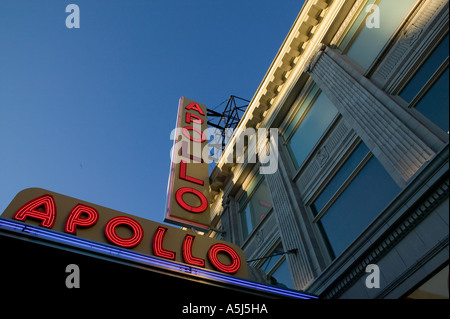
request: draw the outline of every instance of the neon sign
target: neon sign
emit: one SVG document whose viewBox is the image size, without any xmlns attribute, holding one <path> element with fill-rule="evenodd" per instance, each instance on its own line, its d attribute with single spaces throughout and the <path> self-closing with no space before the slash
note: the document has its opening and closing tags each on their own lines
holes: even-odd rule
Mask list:
<svg viewBox="0 0 450 319">
<path fill-rule="evenodd" d="M 209 168 L 207 163 L 203 161 L 202 156 L 203 151 L 207 146 L 207 138 L 203 132 L 207 127 L 206 106 L 182 97 L 179 104 L 177 123 L 176 129 L 177 135 L 174 139 L 174 144 L 172 156 L 172 161 L 169 179 L 165 221 L 182 226 L 192 227 L 205 230 L 209 229 L 210 223 L 209 204 L 208 200 L 209 190 Z"/>
<path fill-rule="evenodd" d="M 244 254 L 238 246 L 205 236 L 197 236 L 193 233 L 109 209 L 104 207 L 38 188 L 31 188 L 20 192 L 14 199 L 1 216 L 4 217 L 69 234 L 68 236 L 80 237 L 136 251 L 142 254 L 153 256 L 193 266 L 212 270 L 242 278 L 248 277 Z"/>
</svg>

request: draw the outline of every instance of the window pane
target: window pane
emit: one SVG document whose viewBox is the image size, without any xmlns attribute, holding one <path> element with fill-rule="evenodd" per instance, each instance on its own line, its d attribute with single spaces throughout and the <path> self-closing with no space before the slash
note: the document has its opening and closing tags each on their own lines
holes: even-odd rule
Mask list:
<svg viewBox="0 0 450 319">
<path fill-rule="evenodd" d="M 287 263 L 286 259 L 274 270 L 274 266 L 284 257 L 280 254 L 285 252 L 281 241 L 274 250 L 269 254 L 277 256 L 270 257 L 266 260 L 260 268 L 263 271 L 267 274 L 272 273 L 270 277 L 271 284 L 277 286 L 281 287 L 294 289 L 290 271 Z M 275 255 L 279 254 L 281 255 Z"/>
<path fill-rule="evenodd" d="M 241 212 L 241 220 L 244 238 L 247 238 L 254 228 L 256 228 L 270 210 L 272 207 L 272 202 L 270 193 L 268 188 L 264 180 L 259 185 L 246 204 Z"/>
<path fill-rule="evenodd" d="M 416 110 L 417 109 L 445 131 L 448 132 L 449 128 L 449 70 L 447 69 L 433 86 L 419 102 L 416 106 Z"/>
<path fill-rule="evenodd" d="M 383 0 L 378 4 L 380 15 L 380 28 L 369 28 L 364 25 L 348 51 L 346 54 L 365 69 L 368 69 L 369 67 L 381 51 L 414 4 L 416 0 Z M 366 14 L 365 9 L 364 8 L 361 14 Z M 365 20 L 361 23 L 365 24 Z"/>
<path fill-rule="evenodd" d="M 281 243 L 280 242 L 277 246 L 269 255 L 276 255 L 266 259 L 266 260 L 260 268 L 261 269 L 266 273 L 269 273 L 277 262 L 283 257 L 282 253 L 284 252 L 284 249 Z"/>
<path fill-rule="evenodd" d="M 338 190 L 342 185 L 345 181 L 357 167 L 368 153 L 370 151 L 364 143 L 360 143 L 360 145 L 355 149 L 350 157 L 346 161 L 329 183 L 318 197 L 313 204 L 315 214 L 319 213 Z"/>
<path fill-rule="evenodd" d="M 341 253 L 374 219 L 398 193 L 400 189 L 375 157 L 372 157 L 341 195 L 333 204 L 321 219 L 320 223 L 324 232 L 328 239 L 329 244 L 335 255 Z"/>
<path fill-rule="evenodd" d="M 239 202 L 239 207 L 242 207 L 245 203 L 247 199 L 252 193 L 255 188 L 259 183 L 262 177 L 262 175 L 257 175 L 259 176 L 256 176 L 250 185 L 247 189 L 245 193 L 241 198 Z"/>
<path fill-rule="evenodd" d="M 404 89 L 402 91 L 399 95 L 406 101 L 410 103 L 414 98 L 422 89 L 446 59 L 449 55 L 449 36 L 448 34 L 435 49 L 426 61 L 420 68 Z"/>
<path fill-rule="evenodd" d="M 338 112 L 336 108 L 324 93 L 320 93 L 317 99 L 304 117 L 301 123 L 289 141 L 288 148 L 292 157 L 296 168 L 299 168 L 309 154 L 318 142 L 321 137 L 334 119 Z"/>
<path fill-rule="evenodd" d="M 344 50 L 345 50 L 350 41 L 355 33 L 358 29 L 361 24 L 364 23 L 365 19 L 367 15 L 365 8 L 369 6 L 370 5 L 374 4 L 375 0 L 368 0 L 365 6 L 360 13 L 349 30 L 339 46 L 339 49 Z"/>
<path fill-rule="evenodd" d="M 281 265 L 275 271 L 270 278 L 272 284 L 281 287 L 287 288 L 294 289 L 294 287 L 289 269 L 286 259 L 285 259 Z"/>
<path fill-rule="evenodd" d="M 286 130 L 284 134 L 286 137 L 290 136 L 296 125 L 299 121 L 305 112 L 312 101 L 317 92 L 318 92 L 319 88 L 317 85 L 314 85 L 309 92 L 295 116 Z"/>
</svg>

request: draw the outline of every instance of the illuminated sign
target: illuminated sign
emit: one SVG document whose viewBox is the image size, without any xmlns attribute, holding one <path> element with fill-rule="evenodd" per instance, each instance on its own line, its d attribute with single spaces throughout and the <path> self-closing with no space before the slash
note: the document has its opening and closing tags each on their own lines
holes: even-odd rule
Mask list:
<svg viewBox="0 0 450 319">
<path fill-rule="evenodd" d="M 169 179 L 165 221 L 178 225 L 192 227 L 199 229 L 209 229 L 211 220 L 210 217 L 210 210 L 208 198 L 209 194 L 209 168 L 208 163 L 203 160 L 203 151 L 207 149 L 207 139 L 204 132 L 207 130 L 207 111 L 206 106 L 183 97 L 180 99 L 174 139 L 174 146 L 172 149 L 172 160 Z"/>
<path fill-rule="evenodd" d="M 204 236 L 198 236 L 190 231 L 186 231 L 127 214 L 39 188 L 30 188 L 20 192 L 6 209 L 1 217 L 7 218 L 50 229 L 65 233 L 69 236 L 78 237 L 125 248 L 146 255 L 153 256 L 196 267 L 212 270 L 242 278 L 248 277 L 244 254 L 238 246 L 216 239 Z"/>
</svg>

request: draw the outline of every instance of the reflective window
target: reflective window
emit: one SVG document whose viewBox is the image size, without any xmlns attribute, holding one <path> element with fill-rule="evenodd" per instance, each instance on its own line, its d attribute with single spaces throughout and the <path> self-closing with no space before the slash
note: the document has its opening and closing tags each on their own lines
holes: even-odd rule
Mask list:
<svg viewBox="0 0 450 319">
<path fill-rule="evenodd" d="M 414 4 L 417 0 L 382 0 L 380 1 L 369 1 L 358 17 L 341 44 L 340 49 L 366 70 L 368 69 L 375 59 L 381 52 L 383 48 L 392 36 Z M 373 3 L 379 7 L 379 26 L 369 28 L 366 24 L 367 16 L 372 17 L 370 11 L 368 14 L 365 9 L 370 7 Z M 370 21 L 374 21 L 371 17 Z"/>
<path fill-rule="evenodd" d="M 287 146 L 293 160 L 295 167 L 298 169 L 317 144 L 338 113 L 337 109 L 324 93 L 319 92 L 317 88 L 313 88 L 305 100 L 293 120 L 285 134 L 288 142 Z M 286 133 L 291 133 L 289 137 Z"/>
<path fill-rule="evenodd" d="M 449 35 L 447 35 L 434 50 L 412 78 L 399 94 L 406 102 L 410 103 L 410 107 L 414 107 L 445 131 L 449 132 L 449 92 L 448 88 L 449 84 L 448 55 L 449 57 Z"/>
<path fill-rule="evenodd" d="M 270 193 L 266 183 L 264 179 L 259 178 L 259 179 L 254 181 L 247 191 L 243 198 L 240 201 L 240 208 L 241 206 L 240 214 L 243 234 L 245 240 L 250 234 L 259 224 L 270 211 L 272 207 L 272 201 Z"/>
<path fill-rule="evenodd" d="M 260 268 L 260 269 L 266 273 L 271 284 L 280 287 L 294 289 L 294 287 L 291 275 L 287 261 L 284 254 L 284 249 L 280 241 L 276 248 L 268 255 L 272 257 L 267 258 Z"/>
<path fill-rule="evenodd" d="M 314 210 L 316 213 L 321 211 L 337 192 L 352 173 L 361 163 L 364 158 L 368 155 L 369 150 L 365 144 L 361 143 L 352 154 L 346 161 L 326 187 L 314 202 Z"/>
<path fill-rule="evenodd" d="M 432 87 L 416 105 L 416 109 L 426 116 L 446 132 L 449 132 L 449 70 L 447 69 L 439 78 L 438 80 Z"/>
<path fill-rule="evenodd" d="M 362 142 L 356 149 L 322 192 L 318 199 L 313 203 L 312 208 L 316 215 L 320 216 L 318 223 L 329 245 L 331 251 L 334 256 L 339 254 L 356 238 L 393 199 L 401 190 L 391 177 L 375 157 L 371 155 L 366 145 Z"/>
<path fill-rule="evenodd" d="M 409 103 L 411 103 L 418 93 L 422 90 L 433 75 L 449 56 L 449 35 L 447 35 L 434 50 L 405 87 L 399 95 L 406 101 Z"/>
</svg>

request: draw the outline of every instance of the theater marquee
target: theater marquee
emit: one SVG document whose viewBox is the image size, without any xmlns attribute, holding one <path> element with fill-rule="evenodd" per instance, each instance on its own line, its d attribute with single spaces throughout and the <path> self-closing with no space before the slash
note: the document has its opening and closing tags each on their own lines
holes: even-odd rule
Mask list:
<svg viewBox="0 0 450 319">
<path fill-rule="evenodd" d="M 241 278 L 247 278 L 248 276 L 244 253 L 238 246 L 216 239 L 205 236 L 198 236 L 192 232 L 179 229 L 100 206 L 39 188 L 30 188 L 22 191 L 16 196 L 1 216 L 28 224 L 64 233 L 65 241 L 70 241 L 70 238 L 82 238 L 123 248 L 143 255 L 152 256 L 190 266 L 214 271 Z"/>
</svg>

